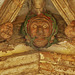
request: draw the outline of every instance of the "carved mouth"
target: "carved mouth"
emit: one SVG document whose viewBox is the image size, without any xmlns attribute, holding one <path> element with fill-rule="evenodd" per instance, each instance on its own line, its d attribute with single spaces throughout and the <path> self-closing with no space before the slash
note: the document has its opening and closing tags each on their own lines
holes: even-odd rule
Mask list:
<svg viewBox="0 0 75 75">
<path fill-rule="evenodd" d="M 34 45 L 38 47 L 44 47 L 48 42 L 46 39 L 42 38 L 38 38 L 34 40 Z"/>
<path fill-rule="evenodd" d="M 45 40 L 44 36 L 43 38 L 37 38 L 36 37 L 35 42 L 40 42 Z"/>
</svg>

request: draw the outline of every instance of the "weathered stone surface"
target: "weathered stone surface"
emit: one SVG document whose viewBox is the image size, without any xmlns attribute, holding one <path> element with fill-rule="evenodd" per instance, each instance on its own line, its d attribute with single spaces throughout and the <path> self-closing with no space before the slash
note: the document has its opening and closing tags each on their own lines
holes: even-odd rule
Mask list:
<svg viewBox="0 0 75 75">
<path fill-rule="evenodd" d="M 75 14 L 75 0 L 67 0 L 69 4 L 69 8 L 70 6 L 71 8 Z"/>
<path fill-rule="evenodd" d="M 66 22 L 69 25 L 72 20 L 75 20 L 75 14 L 74 11 L 72 9 L 75 8 L 75 7 L 71 8 L 72 4 L 74 5 L 75 4 L 75 1 L 74 0 L 71 0 L 71 1 L 70 0 L 51 0 L 52 2 L 60 14 L 63 17 Z M 72 4 L 69 4 L 69 3 L 72 2 Z M 70 1 L 70 2 L 69 2 Z"/>
<path fill-rule="evenodd" d="M 58 14 L 59 16 L 59 13 L 53 4 L 51 0 L 46 0 L 46 9 L 51 12 L 55 14 Z"/>
<path fill-rule="evenodd" d="M 8 40 L 14 42 L 11 44 L 11 42 L 10 42 L 7 44 L 5 46 L 4 42 L 3 45 L 0 44 L 0 74 L 3 75 L 7 74 L 7 75 L 11 74 L 9 75 L 60 75 L 58 74 L 63 75 L 61 74 L 65 75 L 63 74 L 74 75 L 75 73 L 75 55 L 73 55 L 72 56 L 71 51 L 72 53 L 74 53 L 74 48 L 73 51 L 73 52 L 72 51 L 72 50 L 71 50 L 73 46 L 69 45 L 67 46 L 67 43 L 63 43 L 62 47 L 61 45 L 60 48 L 62 48 L 63 48 L 62 52 L 60 49 L 59 50 L 58 52 L 58 53 L 51 53 L 50 50 L 52 48 L 49 48 L 48 52 L 43 51 L 43 52 L 38 53 L 38 52 L 31 51 L 29 50 L 32 50 L 33 49 L 29 47 L 24 45 L 24 44 L 17 45 L 15 48 L 13 46 L 13 45 L 15 41 L 19 43 L 22 43 L 21 40 L 15 40 L 20 38 L 22 37 L 18 36 L 20 37 L 16 37 L 17 33 L 16 33 L 17 31 L 13 31 L 15 32 L 15 36 L 12 36 L 16 39 L 14 40 L 15 39 L 11 38 L 13 40 Z M 1 46 L 4 46 L 2 47 L 7 46 L 8 46 L 9 43 L 11 47 L 14 48 L 15 49 L 13 51 L 9 50 L 11 51 L 7 50 L 6 52 L 8 53 L 2 52 Z M 59 43 L 58 45 L 53 46 L 54 52 L 56 52 L 58 51 L 57 50 L 55 51 L 56 48 L 59 48 L 59 47 Z M 4 19 L 5 19 L 10 17 L 9 12 L 8 13 L 9 17 L 6 17 L 5 15 Z M 73 15 L 71 16 L 72 15 L 67 16 L 72 19 Z M 68 52 L 70 49 L 69 56 L 66 52 L 67 51 Z M 18 0 L 14 0 L 16 4 L 18 3 L 15 1 L 19 1 Z M 14 15 L 11 19 L 12 20 L 14 19 Z M 65 47 L 67 48 L 66 51 L 64 49 L 65 49 Z M 22 54 L 22 52 L 25 52 L 25 53 Z M 62 54 L 61 53 L 65 53 L 66 54 Z M 39 59 L 39 55 L 40 53 L 40 57 Z M 9 7 L 10 2 L 8 5 Z M 61 21 L 63 25 L 63 23 L 61 20 L 60 23 Z M 16 29 L 15 30 L 18 28 L 16 26 Z M 19 54 L 18 53 L 21 53 L 21 55 Z M 16 13 L 17 12 L 13 13 L 16 14 Z M 65 21 L 68 22 L 68 21 L 69 20 Z M 28 52 L 26 51 L 30 51 L 30 52 Z M 66 11 L 65 14 L 67 11 L 66 9 Z M 59 29 L 61 30 L 60 27 Z M 15 54 L 16 52 L 16 55 L 13 54 Z M 55 46 L 55 50 L 54 48 Z M 59 53 L 60 53 L 60 54 L 57 54 Z M 66 16 L 65 17 L 66 19 Z M 23 41 L 24 43 L 24 40 Z M 4 50 L 5 52 L 5 49 Z M 12 56 L 9 56 L 10 55 Z M 37 74 L 38 73 L 40 74 Z"/>
<path fill-rule="evenodd" d="M 25 0 L 20 1 L 18 0 L 9 0 L 9 2 L 8 0 L 2 8 L 1 7 L 0 15 L 1 19 L 0 20 L 1 23 L 0 24 L 2 24 L 8 21 L 13 22 L 16 17 L 18 14 L 18 13 L 20 10 L 21 9 L 22 13 L 21 11 L 22 14 L 19 13 L 19 15 L 27 14 L 27 13 L 31 8 L 31 0 L 27 1 L 26 0 L 26 4 L 25 2 L 24 5 L 22 9 L 21 8 L 23 4 L 23 3 Z M 59 14 L 59 12 L 62 17 L 63 17 L 67 24 L 68 24 L 73 20 L 75 19 L 75 16 L 74 11 L 75 13 L 74 9 L 75 7 L 74 6 L 75 2 L 74 4 L 75 1 L 73 0 L 69 1 L 71 0 L 64 0 L 66 1 L 62 0 L 56 0 L 58 1 L 54 0 L 47 0 L 46 3 L 46 9 L 52 12 L 52 13 Z M 5 15 L 2 15 L 3 14 Z"/>
<path fill-rule="evenodd" d="M 11 37 L 13 33 L 13 24 L 8 22 L 8 23 L 3 24 L 0 30 L 1 37 L 5 39 L 7 39 Z"/>
<path fill-rule="evenodd" d="M 31 74 L 36 75 L 38 72 L 38 66 L 35 62 L 34 64 L 24 65 L 11 68 L 2 70 L 0 70 L 0 75 L 10 75 L 8 74 L 13 75 L 29 75 L 27 74 L 33 75 Z"/>
<path fill-rule="evenodd" d="M 29 51 L 31 52 L 26 52 L 18 54 L 14 54 L 10 56 L 2 57 L 0 59 L 0 74 L 2 75 L 6 75 L 4 74 L 10 75 L 8 74 L 13 75 L 13 74 L 16 75 L 53 75 L 58 74 L 56 75 L 61 74 L 65 75 L 63 74 L 74 75 L 75 73 L 75 55 L 60 54 L 56 53 L 46 52 Z"/>
<path fill-rule="evenodd" d="M 16 17 L 22 6 L 24 1 L 26 0 L 20 0 L 22 1 L 18 0 L 6 0 L 4 3 L 4 4 L 1 9 L 0 12 L 0 18 L 1 16 L 0 21 L 0 25 L 7 22 L 11 22 L 14 21 L 14 20 Z"/>
<path fill-rule="evenodd" d="M 4 74 L 10 75 L 8 74 L 13 75 L 13 74 L 16 75 L 18 74 L 19 75 L 23 73 L 23 71 L 25 75 L 29 73 L 33 74 L 34 75 L 38 72 L 39 56 L 38 52 L 28 52 L 26 53 L 17 54 L 6 57 L 4 57 L 0 58 L 0 75 L 6 75 Z"/>
<path fill-rule="evenodd" d="M 71 55 L 61 54 L 46 52 L 40 52 L 40 73 L 44 73 L 46 75 L 45 72 L 47 72 L 47 75 L 50 74 L 71 74 L 69 75 L 74 74 L 75 74 L 75 55 Z"/>
</svg>

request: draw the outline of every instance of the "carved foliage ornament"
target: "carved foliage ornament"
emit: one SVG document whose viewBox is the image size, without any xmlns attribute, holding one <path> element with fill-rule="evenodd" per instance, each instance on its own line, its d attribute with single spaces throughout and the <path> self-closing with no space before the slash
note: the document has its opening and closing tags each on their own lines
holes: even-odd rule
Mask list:
<svg viewBox="0 0 75 75">
<path fill-rule="evenodd" d="M 42 47 L 48 47 L 52 45 L 52 44 L 57 42 L 57 41 L 54 36 L 57 34 L 58 27 L 57 27 L 55 19 L 49 14 L 45 13 L 39 14 L 41 15 L 36 15 L 28 13 L 28 15 L 27 15 L 24 23 L 21 28 L 21 31 L 22 33 L 25 37 L 26 41 L 28 44 L 29 45 L 34 48 L 38 49 Z"/>
<path fill-rule="evenodd" d="M 0 34 L 2 38 L 7 39 L 11 37 L 13 33 L 13 24 L 9 22 L 4 24 L 1 26 L 1 28 L 0 33 L 2 34 Z"/>
<path fill-rule="evenodd" d="M 74 20 L 69 24 L 71 25 L 68 25 L 65 29 L 65 31 L 66 37 L 67 35 L 70 40 L 69 42 L 74 45 L 75 45 L 75 20 Z"/>
</svg>

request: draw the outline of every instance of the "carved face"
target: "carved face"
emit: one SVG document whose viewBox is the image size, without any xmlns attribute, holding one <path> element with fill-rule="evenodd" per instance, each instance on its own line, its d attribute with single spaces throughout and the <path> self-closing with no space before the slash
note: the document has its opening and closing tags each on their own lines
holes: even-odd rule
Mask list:
<svg viewBox="0 0 75 75">
<path fill-rule="evenodd" d="M 41 15 L 39 16 L 38 16 L 34 18 L 33 18 L 29 21 L 28 28 L 28 32 L 31 37 L 32 38 L 36 37 L 34 41 L 34 45 L 37 47 L 44 47 L 48 42 L 49 41 L 45 38 L 49 37 L 52 31 L 52 27 L 50 26 L 52 26 L 50 21 L 46 16 L 42 15 Z"/>
</svg>

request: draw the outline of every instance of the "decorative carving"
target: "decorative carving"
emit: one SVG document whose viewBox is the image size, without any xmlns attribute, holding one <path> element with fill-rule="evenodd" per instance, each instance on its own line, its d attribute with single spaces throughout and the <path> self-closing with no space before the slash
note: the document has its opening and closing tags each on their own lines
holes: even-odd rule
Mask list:
<svg viewBox="0 0 75 75">
<path fill-rule="evenodd" d="M 15 19 L 23 4 L 25 0 L 20 0 L 22 1 L 18 0 L 5 0 L 5 1 L 1 9 L 0 10 L 0 18 L 1 16 L 0 21 L 0 25 L 1 25 L 7 22 L 13 22 Z"/>
<path fill-rule="evenodd" d="M 34 48 L 34 46 L 37 47 L 48 47 L 52 44 L 56 42 L 56 40 L 54 36 L 57 34 L 57 27 L 55 19 L 49 14 L 45 13 L 38 15 L 32 14 L 34 16 L 30 16 L 32 15 L 30 14 L 26 16 L 26 19 L 24 25 L 22 25 L 22 31 L 21 29 L 22 33 L 22 35 L 23 33 L 27 41 L 30 45 L 31 46 Z"/>
<path fill-rule="evenodd" d="M 10 38 L 13 33 L 13 27 L 12 23 L 6 23 L 2 25 L 1 28 L 0 33 L 1 31 L 1 37 L 5 39 L 6 39 Z"/>
<path fill-rule="evenodd" d="M 66 27 L 65 32 L 65 33 L 68 37 L 73 38 L 75 37 L 75 20 L 71 22 L 69 26 Z"/>
<path fill-rule="evenodd" d="M 51 16 L 50 12 L 46 11 L 44 11 L 45 4 L 44 0 L 34 0 L 32 1 L 34 6 L 33 10 L 29 11 L 31 12 L 29 13 L 28 14 L 26 17 L 24 25 L 22 25 L 22 29 L 21 30 L 23 35 L 24 33 L 25 38 L 27 41 L 27 42 L 31 47 L 35 48 L 39 49 L 37 48 L 43 47 L 47 47 L 52 46 L 50 45 L 56 42 L 56 40 L 54 36 L 57 34 L 57 27 L 56 22 L 52 15 Z"/>
<path fill-rule="evenodd" d="M 38 47 L 44 47 L 48 42 L 48 40 L 44 38 L 46 38 L 50 36 L 52 32 L 52 27 L 51 23 L 47 17 L 43 15 L 38 15 L 40 16 L 34 17 L 32 19 L 31 18 L 29 23 L 28 26 L 28 32 L 32 39 L 33 38 L 35 37 L 36 39 L 34 41 L 34 45 Z"/>
<path fill-rule="evenodd" d="M 70 6 L 69 1 L 72 2 L 71 4 L 72 6 L 72 3 L 73 3 L 74 6 L 75 2 L 74 4 L 75 0 L 74 2 L 72 1 L 74 0 L 51 0 L 54 5 L 60 14 L 64 19 L 68 25 L 69 25 L 72 20 L 75 20 L 75 14 L 71 7 Z"/>
<path fill-rule="evenodd" d="M 71 37 L 71 43 L 74 44 L 75 44 L 75 20 L 73 20 L 70 24 L 70 25 L 65 28 L 65 33 L 70 39 Z"/>
</svg>

